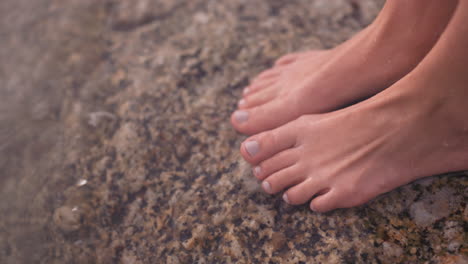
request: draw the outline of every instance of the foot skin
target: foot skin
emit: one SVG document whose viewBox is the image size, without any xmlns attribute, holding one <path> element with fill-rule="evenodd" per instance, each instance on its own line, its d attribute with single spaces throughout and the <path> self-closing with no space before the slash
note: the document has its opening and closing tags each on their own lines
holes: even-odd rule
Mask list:
<svg viewBox="0 0 468 264">
<path fill-rule="evenodd" d="M 269 78 L 275 76 L 275 71 L 277 70 L 280 72 L 281 67 L 289 65 L 297 61 L 302 59 L 306 59 L 310 57 L 321 53 L 325 51 L 323 50 L 311 50 L 311 51 L 291 53 L 285 55 L 275 61 L 273 68 L 265 71 L 261 73 L 253 80 L 252 84 Z M 243 91 L 244 94 L 248 94 L 251 90 L 247 88 Z M 254 91 L 253 89 L 252 92 Z"/>
<path fill-rule="evenodd" d="M 276 60 L 272 68 L 262 72 L 258 76 L 254 78 L 251 84 L 243 90 L 243 100 L 239 102 L 246 102 L 246 98 L 260 90 L 269 86 L 262 84 L 277 78 L 286 72 L 291 71 L 300 67 L 287 67 L 296 64 L 308 64 L 308 70 L 319 68 L 329 60 L 334 54 L 338 54 L 342 51 L 345 52 L 345 50 L 363 39 L 373 28 L 373 24 L 372 24 L 354 36 L 354 37 L 332 49 L 328 50 L 320 50 L 320 49 L 301 52 L 290 53 L 283 56 Z"/>
<path fill-rule="evenodd" d="M 456 14 L 440 41 L 416 69 L 388 89 L 365 101 L 347 108 L 327 114 L 307 115 L 273 130 L 255 135 L 245 141 L 241 147 L 242 157 L 254 166 L 253 173 L 262 183 L 262 187 L 267 193 L 274 194 L 287 189 L 283 196 L 284 201 L 293 205 L 301 204 L 311 200 L 310 207 L 313 211 L 323 212 L 339 208 L 347 208 L 363 204 L 381 194 L 420 178 L 448 172 L 468 170 L 468 119 L 466 119 L 468 95 L 466 67 L 468 39 L 468 2 L 461 2 Z"/>
<path fill-rule="evenodd" d="M 425 1 L 420 0 L 412 2 L 421 2 L 424 10 L 419 6 L 411 4 L 402 5 L 397 1 L 389 1 L 377 20 L 365 30 L 350 40 L 332 50 L 307 52 L 303 53 L 290 54 L 278 60 L 273 68 L 260 74 L 249 86 L 244 89 L 243 96 L 238 105 L 239 110 L 233 113 L 230 121 L 238 131 L 247 134 L 252 134 L 272 129 L 291 121 L 304 114 L 321 113 L 332 111 L 369 97 L 388 87 L 414 68 L 432 47 L 448 22 L 456 4 L 452 5 L 451 1 L 444 3 L 435 0 Z M 408 13 L 412 8 L 414 12 Z"/>
<path fill-rule="evenodd" d="M 244 159 L 254 166 L 253 173 L 262 183 L 263 189 L 271 195 L 289 188 L 282 197 L 287 203 L 295 205 L 304 203 L 315 197 L 309 205 L 313 211 L 323 212 L 338 208 L 345 208 L 360 205 L 381 194 L 422 177 L 452 171 L 468 170 L 468 123 L 449 122 L 460 126 L 442 128 L 440 124 L 447 124 L 453 111 L 440 106 L 442 99 L 433 101 L 427 105 L 419 105 L 421 94 L 419 96 L 394 93 L 396 89 L 402 90 L 417 86 L 423 89 L 430 81 L 407 80 L 393 87 L 391 92 L 383 92 L 368 102 L 329 114 L 304 116 L 279 128 L 253 136 L 243 143 L 241 150 Z"/>
</svg>

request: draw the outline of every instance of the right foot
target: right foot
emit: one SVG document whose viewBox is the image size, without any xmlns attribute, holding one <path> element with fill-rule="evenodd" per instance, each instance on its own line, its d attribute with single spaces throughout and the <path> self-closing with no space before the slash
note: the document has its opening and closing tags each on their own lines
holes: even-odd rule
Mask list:
<svg viewBox="0 0 468 264">
<path fill-rule="evenodd" d="M 239 131 L 248 135 L 276 128 L 305 114 L 329 112 L 369 97 L 388 87 L 412 70 L 429 51 L 445 28 L 458 1 L 419 0 L 409 2 L 393 1 L 389 2 L 374 23 L 351 40 L 334 49 L 325 51 L 315 51 L 293 54 L 280 59 L 272 69 L 261 74 L 244 92 L 244 97 L 239 103 L 239 110 L 232 114 L 231 123 Z"/>
<path fill-rule="evenodd" d="M 468 121 L 467 117 L 468 81 L 466 66 L 468 59 L 468 1 L 460 1 L 458 8 L 446 31 L 430 53 L 417 68 L 388 89 L 365 101 L 347 108 L 331 113 L 315 115 L 305 115 L 298 119 L 276 129 L 258 134 L 246 140 L 241 147 L 241 153 L 245 160 L 255 166 L 254 173 L 257 178 L 263 181 L 262 186 L 266 192 L 273 194 L 289 188 L 282 197 L 288 204 L 303 204 L 311 199 L 310 208 L 315 211 L 323 212 L 338 208 L 353 207 L 364 203 L 397 187 L 426 176 L 455 171 L 463 171 L 468 169 Z"/>
</svg>

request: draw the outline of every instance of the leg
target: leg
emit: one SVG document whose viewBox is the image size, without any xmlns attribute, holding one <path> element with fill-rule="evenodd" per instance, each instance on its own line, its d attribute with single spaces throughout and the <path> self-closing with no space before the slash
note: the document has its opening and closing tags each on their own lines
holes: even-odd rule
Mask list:
<svg viewBox="0 0 468 264">
<path fill-rule="evenodd" d="M 262 185 L 267 193 L 276 193 L 289 187 L 283 196 L 285 201 L 292 204 L 300 204 L 312 199 L 311 209 L 322 212 L 334 209 L 360 205 L 381 194 L 420 178 L 446 172 L 468 170 L 468 103 L 468 71 L 466 67 L 468 60 L 468 1 L 461 1 L 448 27 L 435 46 L 422 62 L 409 74 L 386 90 L 367 100 L 348 108 L 327 114 L 315 115 L 307 115 L 276 129 L 256 135 L 246 140 L 241 147 L 242 157 L 255 166 L 254 173 L 257 178 L 264 181 Z"/>
<path fill-rule="evenodd" d="M 272 129 L 291 121 L 304 114 L 321 113 L 332 111 L 374 95 L 394 83 L 414 68 L 433 46 L 448 22 L 457 4 L 456 0 L 441 1 L 437 0 L 393 0 L 388 2 L 379 16 L 373 24 L 350 41 L 333 50 L 314 53 L 292 63 L 276 68 L 266 73 L 251 84 L 243 98 L 239 103 L 239 110 L 234 113 L 231 120 L 234 127 L 242 133 L 252 134 Z"/>
</svg>

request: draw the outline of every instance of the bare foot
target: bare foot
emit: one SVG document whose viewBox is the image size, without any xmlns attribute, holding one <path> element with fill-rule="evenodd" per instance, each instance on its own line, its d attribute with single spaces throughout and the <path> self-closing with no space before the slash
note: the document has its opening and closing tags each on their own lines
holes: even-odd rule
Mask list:
<svg viewBox="0 0 468 264">
<path fill-rule="evenodd" d="M 324 50 L 313 50 L 309 51 L 301 52 L 290 53 L 283 56 L 276 60 L 272 69 L 267 70 L 261 73 L 254 79 L 252 83 L 263 80 L 267 79 L 270 77 L 275 76 L 276 72 L 275 70 L 276 70 L 282 67 L 290 64 L 297 61 L 298 60 L 304 58 L 308 58 L 309 56 L 313 56 L 320 53 L 326 51 Z M 248 94 L 250 90 L 249 88 L 245 88 L 243 92 L 244 94 Z"/>
<path fill-rule="evenodd" d="M 389 1 L 375 22 L 364 31 L 349 41 L 335 49 L 324 51 L 315 51 L 287 56 L 277 62 L 277 66 L 263 73 L 246 88 L 243 99 L 239 103 L 239 110 L 233 113 L 231 120 L 234 127 L 242 133 L 252 134 L 272 129 L 291 121 L 304 114 L 321 113 L 332 111 L 369 97 L 390 86 L 414 68 L 432 47 L 450 19 L 457 1 L 416 0 L 407 2 L 397 1 Z"/>
<path fill-rule="evenodd" d="M 315 115 L 307 115 L 273 130 L 256 135 L 246 140 L 241 147 L 242 156 L 254 166 L 254 173 L 257 178 L 263 181 L 262 185 L 266 192 L 273 194 L 289 188 L 282 197 L 289 204 L 302 204 L 312 199 L 310 206 L 312 210 L 321 212 L 360 205 L 381 194 L 422 177 L 454 171 L 468 170 L 468 105 L 468 77 L 466 66 L 468 59 L 468 2 L 461 1 L 452 21 L 439 41 L 425 59 L 409 74 L 389 88 L 373 97 L 356 105 L 331 113 Z"/>
<path fill-rule="evenodd" d="M 363 40 L 367 33 L 371 31 L 376 23 L 374 22 L 350 39 L 339 45 L 331 49 L 325 50 L 318 49 L 307 51 L 290 53 L 283 56 L 276 60 L 273 67 L 262 72 L 256 77 L 253 79 L 251 84 L 243 90 L 244 97 L 248 97 L 249 94 L 252 94 L 268 86 L 263 84 L 271 79 L 275 79 L 285 71 L 293 70 L 285 66 L 288 66 L 299 61 L 309 64 L 309 69 L 319 68 L 335 54 L 339 54 L 341 50 L 345 50 L 350 47 L 355 45 L 353 44 Z"/>
</svg>

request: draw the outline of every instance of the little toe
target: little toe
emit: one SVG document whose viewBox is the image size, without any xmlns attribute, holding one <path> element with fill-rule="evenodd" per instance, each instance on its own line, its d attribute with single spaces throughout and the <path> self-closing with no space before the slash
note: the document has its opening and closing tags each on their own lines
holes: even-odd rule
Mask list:
<svg viewBox="0 0 468 264">
<path fill-rule="evenodd" d="M 341 208 L 341 204 L 343 203 L 343 199 L 336 189 L 332 189 L 326 193 L 320 195 L 313 199 L 310 203 L 310 209 L 315 212 L 325 212 L 330 211 L 334 209 Z"/>
<path fill-rule="evenodd" d="M 238 105 L 239 109 L 246 109 L 255 107 L 263 104 L 271 100 L 276 97 L 277 93 L 277 90 L 272 86 L 264 89 L 256 93 L 251 94 L 245 97 L 239 101 Z"/>
<path fill-rule="evenodd" d="M 283 199 L 289 204 L 297 205 L 305 203 L 311 199 L 315 195 L 319 193 L 323 193 L 326 191 L 326 187 L 324 187 L 323 182 L 317 179 L 311 178 L 310 177 L 305 180 L 297 185 L 287 190 L 283 196 Z"/>
<path fill-rule="evenodd" d="M 266 192 L 270 194 L 274 194 L 279 192 L 293 185 L 301 183 L 305 178 L 304 168 L 297 164 L 296 164 L 289 167 L 279 171 L 273 174 L 268 177 L 263 181 L 262 186 Z"/>
<path fill-rule="evenodd" d="M 297 148 L 291 148 L 280 152 L 269 159 L 265 160 L 253 169 L 254 174 L 257 179 L 263 180 L 272 174 L 276 172 L 291 166 L 295 164 L 300 158 L 300 154 Z"/>
<path fill-rule="evenodd" d="M 261 133 L 249 138 L 241 144 L 241 153 L 244 159 L 248 162 L 256 165 L 263 161 L 272 157 L 276 154 L 284 150 L 288 149 L 292 147 L 296 144 L 296 133 L 294 133 L 294 129 L 289 126 L 282 126 L 282 127 L 269 131 Z"/>
</svg>

